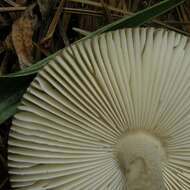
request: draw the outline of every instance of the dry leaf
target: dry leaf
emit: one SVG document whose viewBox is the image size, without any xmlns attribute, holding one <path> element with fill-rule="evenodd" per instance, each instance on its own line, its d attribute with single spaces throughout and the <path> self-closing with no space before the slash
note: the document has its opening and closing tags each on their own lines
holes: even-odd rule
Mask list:
<svg viewBox="0 0 190 190">
<path fill-rule="evenodd" d="M 32 64 L 33 60 L 32 54 L 33 48 L 32 39 L 34 31 L 34 25 L 35 27 L 37 17 L 32 13 L 32 7 L 30 7 L 30 8 L 26 10 L 24 14 L 17 20 L 13 23 L 12 30 L 12 38 L 13 44 L 19 60 L 20 68 L 22 69 Z"/>
</svg>

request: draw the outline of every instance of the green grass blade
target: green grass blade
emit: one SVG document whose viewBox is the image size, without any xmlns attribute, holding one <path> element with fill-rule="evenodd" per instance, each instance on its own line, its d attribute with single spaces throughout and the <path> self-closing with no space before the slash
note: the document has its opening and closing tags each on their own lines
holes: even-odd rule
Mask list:
<svg viewBox="0 0 190 190">
<path fill-rule="evenodd" d="M 9 78 L 0 78 L 0 124 L 2 123 L 16 112 L 16 108 L 19 103 L 22 96 L 25 91 L 29 85 L 34 76 L 29 76 L 25 77 Z"/>
</svg>

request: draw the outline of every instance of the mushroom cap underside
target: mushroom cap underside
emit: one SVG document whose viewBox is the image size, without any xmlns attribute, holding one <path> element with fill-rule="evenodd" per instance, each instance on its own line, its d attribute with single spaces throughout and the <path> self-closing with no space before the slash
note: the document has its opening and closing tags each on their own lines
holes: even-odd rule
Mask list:
<svg viewBox="0 0 190 190">
<path fill-rule="evenodd" d="M 190 57 L 190 45 L 189 38 L 171 31 L 151 28 L 135 28 L 133 29 L 124 29 L 106 33 L 75 44 L 64 49 L 40 71 L 24 95 L 13 121 L 8 144 L 8 162 L 11 185 L 13 189 L 24 190 L 44 190 L 48 189 L 61 190 L 107 190 L 126 190 L 127 181 L 120 166 L 117 155 L 117 145 L 125 134 L 142 131 L 157 138 L 163 146 L 167 159 L 161 163 L 161 167 L 164 183 L 167 190 L 190 190 Z"/>
</svg>

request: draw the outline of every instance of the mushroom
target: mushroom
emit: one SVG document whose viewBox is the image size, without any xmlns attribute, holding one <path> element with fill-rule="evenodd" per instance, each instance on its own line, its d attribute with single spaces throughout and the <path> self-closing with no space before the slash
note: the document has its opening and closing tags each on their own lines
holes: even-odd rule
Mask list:
<svg viewBox="0 0 190 190">
<path fill-rule="evenodd" d="M 190 57 L 190 45 L 189 38 L 175 32 L 162 29 L 146 28 L 135 28 L 112 31 L 78 43 L 66 48 L 43 68 L 39 73 L 25 93 L 14 118 L 10 133 L 8 152 L 8 162 L 11 185 L 13 189 L 22 190 L 122 190 L 190 190 Z"/>
</svg>

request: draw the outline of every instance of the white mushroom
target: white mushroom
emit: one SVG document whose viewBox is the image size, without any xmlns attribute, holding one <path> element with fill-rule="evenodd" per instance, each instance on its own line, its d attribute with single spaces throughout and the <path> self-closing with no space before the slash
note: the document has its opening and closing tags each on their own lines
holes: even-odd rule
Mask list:
<svg viewBox="0 0 190 190">
<path fill-rule="evenodd" d="M 190 43 L 188 38 L 174 32 L 160 29 L 148 28 L 136 28 L 134 29 L 124 29 L 106 33 L 88 40 L 80 42 L 65 49 L 53 60 L 41 70 L 26 92 L 16 114 L 11 128 L 8 153 L 10 180 L 13 189 L 22 190 L 132 190 L 190 190 Z"/>
</svg>

